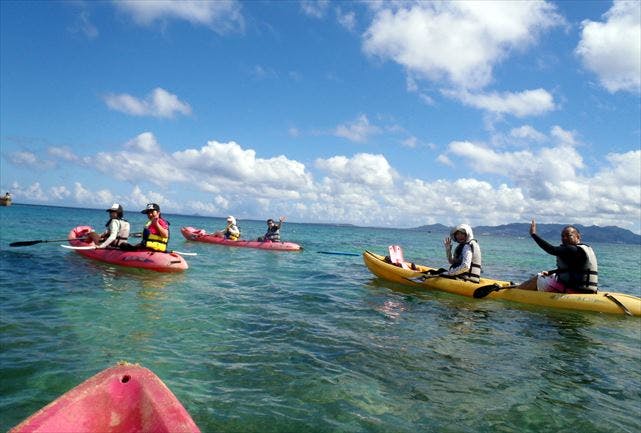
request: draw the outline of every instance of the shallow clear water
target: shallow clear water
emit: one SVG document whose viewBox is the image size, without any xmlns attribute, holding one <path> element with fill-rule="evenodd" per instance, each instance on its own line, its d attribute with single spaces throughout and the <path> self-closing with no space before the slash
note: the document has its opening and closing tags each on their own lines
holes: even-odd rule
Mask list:
<svg viewBox="0 0 641 433">
<path fill-rule="evenodd" d="M 418 432 L 538 432 L 542 431 L 633 432 L 641 431 L 641 319 L 559 310 L 410 289 L 375 279 L 359 257 L 320 254 L 316 251 L 385 252 L 390 244 L 402 244 L 407 260 L 443 266 L 442 233 L 284 223 L 283 238 L 304 245 L 304 252 L 273 252 L 185 242 L 178 228 L 187 225 L 214 230 L 225 226 L 222 219 L 170 215 L 173 250 L 199 253 L 187 258 L 191 269 L 178 275 L 124 269 L 91 261 L 51 243 L 9 249 L 9 242 L 37 239 L 64 239 L 70 228 L 85 224 L 102 227 L 106 214 L 96 210 L 14 205 L 0 210 L 0 430 L 5 430 L 90 376 L 121 360 L 140 363 L 160 376 L 181 401 L 204 432 Z M 519 282 L 538 269 L 550 269 L 554 262 L 524 234 L 524 239 L 480 237 L 486 275 Z M 641 246 L 596 244 L 602 288 L 641 296 Z M 261 236 L 265 228 L 264 222 L 240 221 L 245 238 Z M 128 214 L 133 227 L 142 227 L 145 215 Z"/>
</svg>

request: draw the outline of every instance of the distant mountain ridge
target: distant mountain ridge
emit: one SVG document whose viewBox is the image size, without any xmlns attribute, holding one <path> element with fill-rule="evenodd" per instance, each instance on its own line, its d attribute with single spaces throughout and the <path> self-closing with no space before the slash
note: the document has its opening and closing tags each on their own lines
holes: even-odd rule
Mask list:
<svg viewBox="0 0 641 433">
<path fill-rule="evenodd" d="M 592 242 L 634 244 L 641 244 L 641 236 L 634 233 L 629 230 L 614 226 L 599 227 L 595 225 L 591 226 L 585 226 L 578 224 L 573 224 L 580 231 L 583 242 L 588 244 Z M 513 223 L 497 226 L 474 226 L 473 229 L 475 236 L 485 235 L 522 237 L 529 236 L 530 223 Z M 557 241 L 560 243 L 560 234 L 565 224 L 545 224 L 537 223 L 537 234 L 553 244 Z M 417 227 L 416 230 L 447 234 L 451 228 L 442 224 L 433 224 Z"/>
</svg>

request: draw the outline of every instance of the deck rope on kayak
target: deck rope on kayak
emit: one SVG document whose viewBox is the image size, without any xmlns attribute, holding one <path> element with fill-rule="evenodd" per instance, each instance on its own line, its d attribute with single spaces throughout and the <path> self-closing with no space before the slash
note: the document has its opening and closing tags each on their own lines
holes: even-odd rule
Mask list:
<svg viewBox="0 0 641 433">
<path fill-rule="evenodd" d="M 614 296 L 608 293 L 604 293 L 604 297 L 612 301 L 613 302 L 623 310 L 626 315 L 630 316 L 634 316 L 632 312 Z"/>
</svg>

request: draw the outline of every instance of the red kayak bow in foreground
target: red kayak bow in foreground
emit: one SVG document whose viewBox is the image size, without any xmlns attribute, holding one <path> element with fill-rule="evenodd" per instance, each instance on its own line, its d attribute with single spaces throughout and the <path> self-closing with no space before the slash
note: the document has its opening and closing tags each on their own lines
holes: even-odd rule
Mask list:
<svg viewBox="0 0 641 433">
<path fill-rule="evenodd" d="M 137 365 L 125 363 L 104 370 L 64 394 L 10 430 L 9 433 L 54 432 L 74 433 L 87 432 L 114 433 L 199 433 L 200 431 L 186 410 L 158 376 L 148 369 Z"/>
</svg>

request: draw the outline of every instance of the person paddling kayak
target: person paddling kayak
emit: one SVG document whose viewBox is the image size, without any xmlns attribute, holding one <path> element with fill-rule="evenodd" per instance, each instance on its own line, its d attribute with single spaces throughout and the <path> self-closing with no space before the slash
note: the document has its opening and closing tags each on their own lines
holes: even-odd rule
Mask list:
<svg viewBox="0 0 641 433">
<path fill-rule="evenodd" d="M 450 265 L 449 270 L 441 268 L 437 270 L 431 270 L 425 273 L 428 275 L 438 275 L 465 280 L 475 283 L 480 282 L 480 277 L 482 261 L 480 246 L 474 238 L 472 228 L 467 224 L 459 224 L 451 230 L 450 235 L 444 239 L 444 244 L 446 256 Z M 452 239 L 454 239 L 458 244 L 453 253 L 452 251 Z"/>
<path fill-rule="evenodd" d="M 236 218 L 233 216 L 228 216 L 226 222 L 226 226 L 223 230 L 214 232 L 212 236 L 219 237 L 223 237 L 230 240 L 234 241 L 240 239 L 240 230 L 237 225 Z"/>
<path fill-rule="evenodd" d="M 90 232 L 87 236 L 91 241 L 93 241 L 97 248 L 116 247 L 116 248 L 127 243 L 130 231 L 130 223 L 123 218 L 124 214 L 123 206 L 115 202 L 110 208 L 106 210 L 109 214 L 110 218 L 106 224 L 107 229 L 103 233 L 99 234 L 94 231 Z"/>
<path fill-rule="evenodd" d="M 592 248 L 581 242 L 581 234 L 576 227 L 569 225 L 563 228 L 561 235 L 561 245 L 555 247 L 537 235 L 536 230 L 536 221 L 532 219 L 530 229 L 530 234 L 539 247 L 551 255 L 556 256 L 557 268 L 550 271 L 543 271 L 516 287 L 520 289 L 562 293 L 598 293 L 598 268 L 596 256 Z"/>
</svg>

